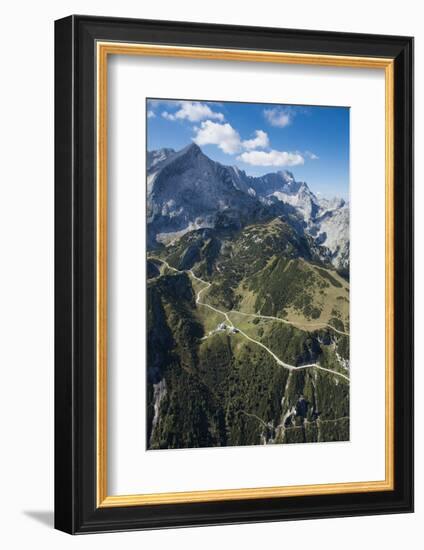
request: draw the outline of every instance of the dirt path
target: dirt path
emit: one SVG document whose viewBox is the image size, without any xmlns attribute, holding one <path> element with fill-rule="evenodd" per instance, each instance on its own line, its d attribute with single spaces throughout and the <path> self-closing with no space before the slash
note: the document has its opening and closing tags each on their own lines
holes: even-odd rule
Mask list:
<svg viewBox="0 0 424 550">
<path fill-rule="evenodd" d="M 298 322 L 291 321 L 284 319 L 272 316 L 257 314 L 250 313 L 246 313 L 235 310 L 232 310 L 228 313 L 233 313 L 244 316 L 252 317 L 261 318 L 278 321 L 283 323 L 297 327 L 301 326 L 314 327 L 327 327 L 331 329 L 335 332 L 339 334 L 349 336 L 349 333 L 339 330 L 332 325 L 325 323 L 309 323 L 309 324 Z"/>
</svg>

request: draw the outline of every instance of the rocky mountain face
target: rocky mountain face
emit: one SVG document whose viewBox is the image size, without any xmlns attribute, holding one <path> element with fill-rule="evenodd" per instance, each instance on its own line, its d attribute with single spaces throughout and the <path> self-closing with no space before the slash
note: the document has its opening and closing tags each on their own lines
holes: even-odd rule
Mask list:
<svg viewBox="0 0 424 550">
<path fill-rule="evenodd" d="M 166 244 L 187 232 L 199 228 L 214 227 L 220 222 L 239 227 L 243 224 L 244 219 L 255 217 L 257 211 L 262 209 L 261 203 L 238 186 L 236 170 L 225 167 L 213 161 L 203 154 L 198 146 L 193 144 L 176 153 L 157 152 L 148 173 L 148 197 L 147 208 L 149 239 Z"/>
<path fill-rule="evenodd" d="M 149 151 L 147 153 L 147 160 L 146 158 L 147 166 L 148 171 L 157 166 L 166 160 L 166 159 L 175 154 L 175 150 L 170 148 L 162 148 L 164 149 Z"/>
<path fill-rule="evenodd" d="M 335 207 L 326 208 L 323 205 L 318 215 L 308 227 L 310 235 L 314 237 L 317 243 L 322 245 L 329 249 L 331 253 L 332 262 L 338 270 L 346 274 L 349 272 L 349 255 L 350 249 L 349 226 L 349 205 L 341 199 Z"/>
<path fill-rule="evenodd" d="M 281 216 L 298 232 L 310 236 L 324 249 L 324 256 L 329 259 L 338 270 L 347 274 L 349 269 L 349 205 L 342 199 L 320 199 L 311 191 L 306 183 L 296 181 L 291 172 L 281 171 L 254 178 L 235 167 L 222 165 L 208 158 L 197 145 L 192 144 L 177 152 L 170 148 L 147 152 L 147 198 L 148 244 L 151 249 L 160 244 L 169 244 L 190 231 L 203 228 L 225 228 L 237 230 L 249 223 Z"/>
<path fill-rule="evenodd" d="M 332 262 L 337 269 L 347 274 L 349 270 L 349 204 L 339 197 L 331 200 L 317 197 L 309 188 L 305 182 L 297 182 L 291 172 L 283 171 L 265 175 L 259 178 L 252 178 L 251 186 L 255 189 L 256 195 L 268 201 L 275 201 L 276 199 L 294 207 L 303 220 L 305 225 L 304 230 L 315 239 L 317 243 L 329 249 Z"/>
</svg>

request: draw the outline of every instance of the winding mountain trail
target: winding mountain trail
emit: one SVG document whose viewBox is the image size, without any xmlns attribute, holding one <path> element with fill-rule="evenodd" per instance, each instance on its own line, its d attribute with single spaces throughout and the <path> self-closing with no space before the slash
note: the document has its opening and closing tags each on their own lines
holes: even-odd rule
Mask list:
<svg viewBox="0 0 424 550">
<path fill-rule="evenodd" d="M 232 310 L 228 313 L 234 313 L 240 315 L 273 320 L 297 327 L 302 326 L 302 323 L 298 322 L 288 321 L 288 320 L 272 316 L 257 314 L 241 312 L 236 310 Z M 338 334 L 343 335 L 349 336 L 349 333 L 339 330 L 332 325 L 326 323 L 320 322 L 322 323 L 310 323 L 303 326 L 312 327 L 327 327 L 331 329 Z"/>
<path fill-rule="evenodd" d="M 151 259 L 161 262 L 170 270 L 179 273 L 188 273 L 197 281 L 205 285 L 206 286 L 198 291 L 196 298 L 196 304 L 201 305 L 223 316 L 228 323 L 230 328 L 236 329 L 240 334 L 250 341 L 266 350 L 274 359 L 278 365 L 290 371 L 305 370 L 305 369 L 314 368 L 339 376 L 350 382 L 349 377 L 339 372 L 331 370 L 314 363 L 298 366 L 289 364 L 281 360 L 274 352 L 261 342 L 254 339 L 248 335 L 238 327 L 235 326 L 229 317 L 228 313 L 236 313 L 248 316 L 262 317 L 266 319 L 271 319 L 284 322 L 290 324 L 295 324 L 276 317 L 246 314 L 233 310 L 227 313 L 199 300 L 202 294 L 202 293 L 208 289 L 212 284 L 203 280 L 195 275 L 191 269 L 187 270 L 179 270 L 169 265 L 168 261 L 155 257 Z M 330 325 L 327 325 L 337 332 L 341 332 Z"/>
</svg>

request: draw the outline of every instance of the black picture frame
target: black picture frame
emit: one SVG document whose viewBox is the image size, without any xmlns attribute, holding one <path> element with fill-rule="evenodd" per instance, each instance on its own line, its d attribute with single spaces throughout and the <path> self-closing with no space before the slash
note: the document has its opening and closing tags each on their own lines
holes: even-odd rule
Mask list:
<svg viewBox="0 0 424 550">
<path fill-rule="evenodd" d="M 413 512 L 413 39 L 409 37 L 355 34 L 301 30 L 110 18 L 73 15 L 55 22 L 55 528 L 72 534 L 127 530 L 272 521 Z M 394 183 L 395 287 L 394 304 L 395 322 L 394 355 L 394 490 L 390 491 L 157 505 L 98 508 L 96 502 L 96 160 L 95 45 L 97 40 L 309 53 L 341 56 L 386 57 L 394 60 Z"/>
</svg>

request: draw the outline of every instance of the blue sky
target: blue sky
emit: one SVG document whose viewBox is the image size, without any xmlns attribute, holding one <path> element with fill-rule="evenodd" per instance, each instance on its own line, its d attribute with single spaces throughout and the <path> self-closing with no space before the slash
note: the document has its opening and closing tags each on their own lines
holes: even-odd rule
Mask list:
<svg viewBox="0 0 424 550">
<path fill-rule="evenodd" d="M 313 192 L 329 198 L 337 196 L 347 199 L 349 195 L 349 107 L 333 107 L 198 101 L 147 99 L 147 149 L 151 150 L 167 147 L 179 150 L 194 141 L 201 147 L 204 153 L 214 160 L 227 165 L 235 165 L 250 175 L 257 176 L 280 170 L 290 170 L 298 181 L 306 181 Z"/>
</svg>

